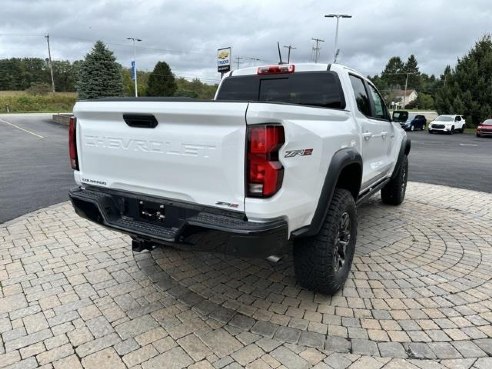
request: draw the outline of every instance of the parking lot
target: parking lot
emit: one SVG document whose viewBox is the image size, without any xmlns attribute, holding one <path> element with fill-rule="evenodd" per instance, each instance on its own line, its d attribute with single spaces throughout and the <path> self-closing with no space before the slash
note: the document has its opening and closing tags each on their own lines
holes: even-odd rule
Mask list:
<svg viewBox="0 0 492 369">
<path fill-rule="evenodd" d="M 398 208 L 383 205 L 377 197 L 359 209 L 360 222 L 357 249 L 351 275 L 342 292 L 332 297 L 312 293 L 296 285 L 290 256 L 273 265 L 263 260 L 242 259 L 212 254 L 184 252 L 168 248 L 132 255 L 129 237 L 99 227 L 76 216 L 66 200 L 66 192 L 72 184 L 66 149 L 66 128 L 49 123 L 45 117 L 0 116 L 11 125 L 0 121 L 1 193 L 0 224 L 0 240 L 0 367 L 93 368 L 308 368 L 492 368 L 492 228 L 486 226 L 492 222 L 492 166 L 488 165 L 492 152 L 492 140 L 466 135 L 430 135 L 425 132 L 411 132 L 410 181 L 406 202 Z M 18 218 L 12 218 L 36 209 L 41 209 Z"/>
</svg>

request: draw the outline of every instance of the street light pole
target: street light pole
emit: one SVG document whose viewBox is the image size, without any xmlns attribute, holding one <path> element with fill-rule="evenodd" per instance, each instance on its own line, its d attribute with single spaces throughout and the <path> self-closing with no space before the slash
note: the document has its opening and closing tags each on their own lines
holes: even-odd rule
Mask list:
<svg viewBox="0 0 492 369">
<path fill-rule="evenodd" d="M 339 22 L 340 18 L 352 18 L 352 16 L 351 15 L 343 14 L 327 14 L 329 15 L 325 15 L 325 17 L 330 18 L 336 18 L 337 21 L 336 24 L 335 42 L 334 47 L 334 61 L 335 63 L 337 58 L 338 52 L 338 38 Z"/>
<path fill-rule="evenodd" d="M 135 97 L 138 97 L 138 93 L 137 76 L 136 56 L 136 42 L 141 42 L 142 40 L 137 38 L 131 37 L 127 37 L 128 40 L 132 40 L 133 44 L 133 52 L 134 56 L 133 60 L 134 66 L 133 64 L 134 81 Z"/>
</svg>

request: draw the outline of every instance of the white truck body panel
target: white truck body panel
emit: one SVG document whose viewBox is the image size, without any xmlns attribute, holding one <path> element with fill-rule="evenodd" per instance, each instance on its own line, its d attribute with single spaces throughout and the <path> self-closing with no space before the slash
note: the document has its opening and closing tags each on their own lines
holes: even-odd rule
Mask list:
<svg viewBox="0 0 492 369">
<path fill-rule="evenodd" d="M 210 102 L 165 102 L 129 101 L 119 102 L 115 101 L 85 102 L 77 102 L 74 112 L 77 118 L 77 146 L 81 170 L 76 178 L 77 183 L 163 197 L 210 206 L 215 206 L 220 201 L 236 205 L 234 210 L 244 211 L 244 196 L 245 116 L 248 103 Z M 154 129 L 129 127 L 123 119 L 123 112 L 154 114 L 159 123 Z"/>
<path fill-rule="evenodd" d="M 252 125 L 267 122 L 283 124 L 285 131 L 285 143 L 281 149 L 279 157 L 284 169 L 284 176 L 282 188 L 270 199 L 260 199 L 247 197 L 245 201 L 246 214 L 250 220 L 259 220 L 284 216 L 288 218 L 289 232 L 311 223 L 320 195 L 331 158 L 335 152 L 345 147 L 353 147 L 360 151 L 360 142 L 353 138 L 358 135 L 353 124 L 349 124 L 352 113 L 345 111 L 321 108 L 290 105 L 251 103 L 246 117 L 248 125 Z M 284 157 L 287 150 L 313 149 L 311 156 Z M 332 140 L 335 135 L 337 140 Z"/>
<path fill-rule="evenodd" d="M 77 103 L 74 112 L 77 119 L 77 146 L 81 170 L 74 173 L 77 183 L 156 196 L 224 209 L 242 211 L 250 222 L 262 222 L 281 217 L 287 220 L 289 237 L 292 231 L 310 225 L 317 207 L 331 159 L 338 150 L 351 147 L 363 157 L 361 193 L 392 174 L 396 164 L 404 132 L 398 124 L 367 117 L 358 111 L 349 74 L 366 78 L 351 69 L 338 65 L 332 65 L 330 70 L 338 74 L 345 98 L 346 106 L 344 110 L 288 104 L 253 102 L 188 102 L 110 101 L 82 101 Z M 245 167 L 247 126 L 266 123 L 282 124 L 285 132 L 285 143 L 279 151 L 279 160 L 284 168 L 284 176 L 281 189 L 270 198 L 247 197 L 245 193 Z M 155 115 L 159 123 L 154 129 L 134 128 L 126 125 L 122 118 L 123 112 Z M 296 71 L 327 71 L 327 64 L 307 64 L 296 67 Z M 288 150 L 313 149 L 310 156 L 285 157 Z M 256 67 L 235 71 L 233 75 L 245 75 L 256 74 Z"/>
<path fill-rule="evenodd" d="M 361 138 L 360 141 L 359 151 L 363 157 L 363 170 L 361 191 L 365 189 L 376 180 L 384 177 L 391 173 L 396 163 L 395 159 L 399 149 L 399 144 L 405 134 L 399 125 L 389 122 L 367 117 L 360 112 L 353 97 L 353 88 L 347 74 L 354 75 L 363 79 L 366 79 L 357 72 L 349 68 L 339 65 L 332 65 L 331 70 L 338 73 L 343 89 L 345 95 L 346 109 L 352 112 L 353 118 L 357 125 L 359 130 L 356 134 Z"/>
</svg>

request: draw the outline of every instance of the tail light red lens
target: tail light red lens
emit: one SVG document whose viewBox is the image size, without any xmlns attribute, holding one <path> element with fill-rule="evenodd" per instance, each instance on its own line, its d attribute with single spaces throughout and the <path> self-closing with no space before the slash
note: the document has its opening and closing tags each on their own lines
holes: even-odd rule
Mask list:
<svg viewBox="0 0 492 369">
<path fill-rule="evenodd" d="M 273 196 L 281 187 L 283 179 L 283 168 L 279 160 L 279 150 L 285 141 L 283 127 L 279 125 L 260 125 L 248 127 L 248 151 L 247 174 L 247 186 L 248 196 L 265 198 Z"/>
<path fill-rule="evenodd" d="M 269 66 L 257 67 L 257 74 L 260 75 L 281 74 L 290 74 L 295 72 L 295 65 L 273 65 Z"/>
<path fill-rule="evenodd" d="M 76 141 L 76 118 L 71 116 L 69 126 L 69 151 L 70 161 L 72 169 L 76 170 L 80 169 L 78 167 L 78 159 Z"/>
</svg>

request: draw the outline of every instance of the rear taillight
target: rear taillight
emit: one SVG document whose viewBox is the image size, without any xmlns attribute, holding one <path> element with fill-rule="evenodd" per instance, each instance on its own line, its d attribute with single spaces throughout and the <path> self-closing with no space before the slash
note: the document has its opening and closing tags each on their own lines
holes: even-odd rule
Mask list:
<svg viewBox="0 0 492 369">
<path fill-rule="evenodd" d="M 279 150 L 285 141 L 283 127 L 279 125 L 260 125 L 248 127 L 247 182 L 247 188 L 248 196 L 255 197 L 271 197 L 280 189 L 283 179 L 283 167 L 279 160 Z"/>
<path fill-rule="evenodd" d="M 78 166 L 77 145 L 76 147 L 76 120 L 75 116 L 70 118 L 69 129 L 69 151 L 70 161 L 72 169 L 77 170 L 79 169 Z"/>
</svg>

